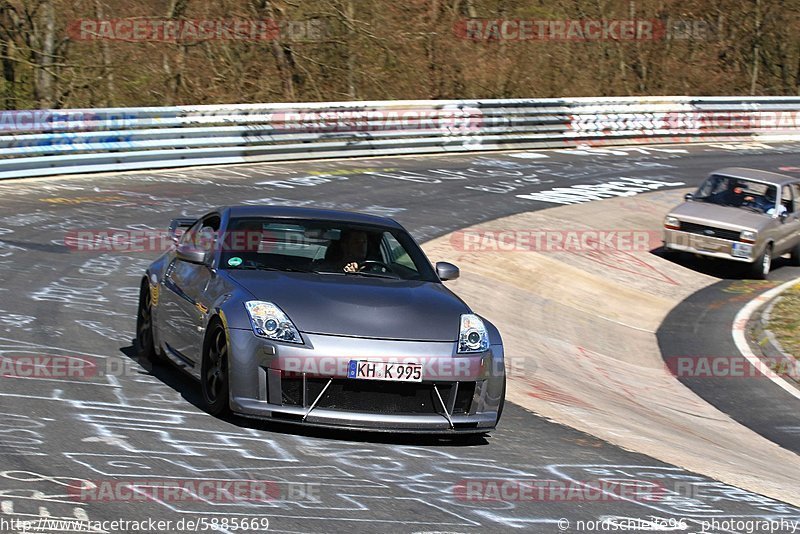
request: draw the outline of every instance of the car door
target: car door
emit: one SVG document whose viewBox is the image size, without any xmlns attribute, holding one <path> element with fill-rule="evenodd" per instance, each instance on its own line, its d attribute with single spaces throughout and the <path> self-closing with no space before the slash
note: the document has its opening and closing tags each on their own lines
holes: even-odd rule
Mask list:
<svg viewBox="0 0 800 534">
<path fill-rule="evenodd" d="M 794 219 L 791 225 L 791 231 L 789 238 L 789 247 L 791 248 L 800 244 L 800 182 L 796 182 L 791 185 L 791 191 L 793 195 L 792 210 L 790 217 Z"/>
<path fill-rule="evenodd" d="M 780 202 L 782 206 L 786 208 L 786 217 L 781 220 L 778 241 L 776 248 L 780 253 L 784 253 L 792 248 L 797 242 L 800 231 L 800 212 L 797 208 L 800 198 L 798 198 L 797 184 L 790 185 L 784 185 L 781 189 L 781 197 Z"/>
<path fill-rule="evenodd" d="M 186 366 L 199 368 L 202 346 L 203 328 L 208 310 L 208 305 L 205 292 L 214 275 L 211 265 L 216 237 L 219 230 L 220 219 L 218 215 L 211 215 L 202 219 L 194 226 L 188 230 L 181 240 L 181 244 L 192 243 L 206 250 L 208 258 L 204 264 L 197 264 L 175 258 L 168 268 L 164 278 L 165 295 L 168 300 L 165 304 L 169 311 L 169 317 L 166 321 L 169 325 L 169 332 L 165 339 L 171 352 Z"/>
</svg>

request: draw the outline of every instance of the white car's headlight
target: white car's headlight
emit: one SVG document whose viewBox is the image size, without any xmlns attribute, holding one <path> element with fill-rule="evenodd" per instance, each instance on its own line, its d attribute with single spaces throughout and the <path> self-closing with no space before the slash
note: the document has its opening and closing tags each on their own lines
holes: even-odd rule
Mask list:
<svg viewBox="0 0 800 534">
<path fill-rule="evenodd" d="M 245 306 L 249 315 L 252 327 L 255 334 L 260 337 L 275 340 L 296 343 L 302 343 L 301 337 L 295 326 L 285 313 L 277 306 L 271 302 L 259 301 L 247 301 Z"/>
<path fill-rule="evenodd" d="M 664 223 L 665 228 L 669 229 L 680 230 L 680 221 L 678 218 L 671 216 L 666 216 Z"/>
<path fill-rule="evenodd" d="M 757 239 L 757 232 L 753 231 L 745 230 L 740 233 L 740 240 L 744 242 L 755 243 Z"/>
<path fill-rule="evenodd" d="M 460 319 L 460 329 L 457 352 L 464 353 L 482 352 L 488 349 L 489 345 L 488 333 L 482 320 L 474 314 L 463 314 Z"/>
</svg>

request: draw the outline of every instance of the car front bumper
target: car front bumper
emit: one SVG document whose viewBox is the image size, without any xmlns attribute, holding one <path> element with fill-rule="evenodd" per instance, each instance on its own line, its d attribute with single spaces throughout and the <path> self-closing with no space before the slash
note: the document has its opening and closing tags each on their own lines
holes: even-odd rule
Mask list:
<svg viewBox="0 0 800 534">
<path fill-rule="evenodd" d="M 398 432 L 447 433 L 485 432 L 495 428 L 504 393 L 505 371 L 502 345 L 491 345 L 486 352 L 457 356 L 454 342 L 425 342 L 367 339 L 303 333 L 304 344 L 275 343 L 255 336 L 251 330 L 230 329 L 229 336 L 231 410 L 243 416 L 316 426 Z M 422 364 L 422 382 L 398 382 L 347 378 L 349 360 L 370 360 Z"/>
<path fill-rule="evenodd" d="M 749 244 L 676 230 L 664 229 L 664 247 L 669 250 L 677 250 L 710 257 L 746 263 L 753 263 L 760 253 L 757 249 L 757 244 Z M 746 251 L 734 253 L 734 246 L 741 247 L 747 247 Z"/>
</svg>

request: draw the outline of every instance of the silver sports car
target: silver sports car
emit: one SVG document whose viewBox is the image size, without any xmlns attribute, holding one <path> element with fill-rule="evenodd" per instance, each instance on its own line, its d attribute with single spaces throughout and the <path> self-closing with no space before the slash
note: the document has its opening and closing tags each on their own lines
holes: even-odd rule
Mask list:
<svg viewBox="0 0 800 534">
<path fill-rule="evenodd" d="M 299 208 L 238 206 L 218 209 L 196 220 L 176 219 L 171 224 L 176 246 L 153 262 L 142 280 L 137 321 L 138 356 L 153 361 L 170 361 L 198 379 L 207 411 L 217 416 L 229 411 L 245 416 L 311 425 L 388 431 L 462 433 L 488 432 L 498 424 L 506 396 L 503 345 L 497 328 L 479 316 L 441 283 L 459 276 L 457 267 L 441 261 L 433 267 L 407 231 L 392 219 L 354 213 Z M 180 227 L 188 230 L 178 237 Z"/>
</svg>

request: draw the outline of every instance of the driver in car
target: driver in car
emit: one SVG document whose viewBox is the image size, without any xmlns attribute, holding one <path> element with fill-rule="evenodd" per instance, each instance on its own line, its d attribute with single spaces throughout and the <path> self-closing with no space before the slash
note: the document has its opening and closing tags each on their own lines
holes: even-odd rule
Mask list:
<svg viewBox="0 0 800 534">
<path fill-rule="evenodd" d="M 746 191 L 747 187 L 746 183 L 735 180 L 731 180 L 728 185 L 728 188 L 722 195 L 724 199 L 722 203 L 729 206 L 738 207 L 747 201 Z"/>
<path fill-rule="evenodd" d="M 337 271 L 352 272 L 357 272 L 366 259 L 368 250 L 368 237 L 366 232 L 358 230 L 344 230 L 339 240 L 331 244 L 324 258 L 320 263 L 323 268 Z"/>
<path fill-rule="evenodd" d="M 343 238 L 343 258 L 346 263 L 343 267 L 344 272 L 357 272 L 360 267 L 359 263 L 366 259 L 368 246 L 368 241 L 366 233 L 362 231 L 350 231 Z"/>
</svg>

